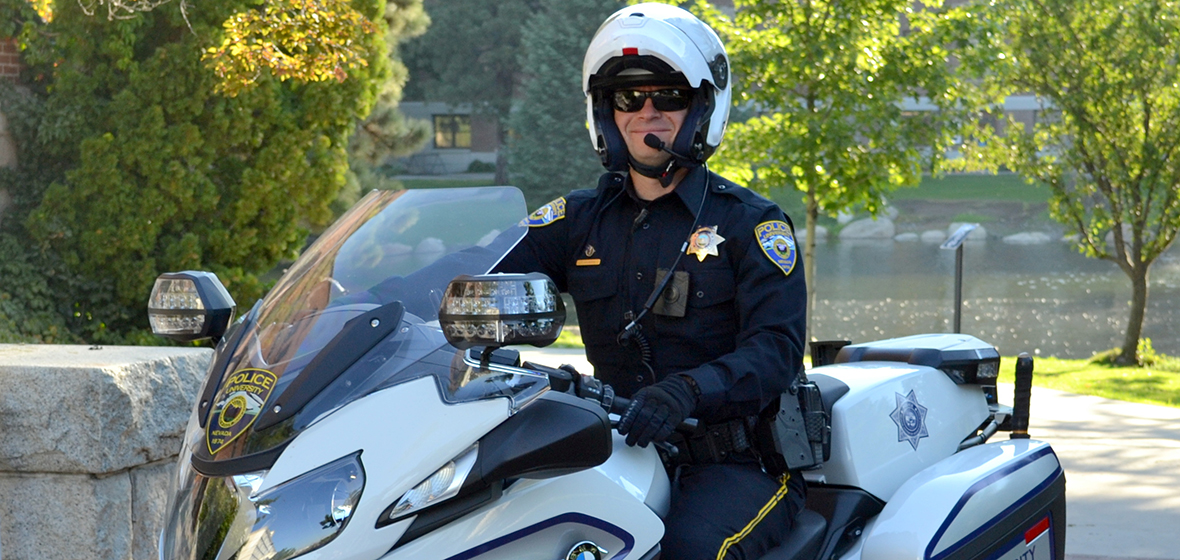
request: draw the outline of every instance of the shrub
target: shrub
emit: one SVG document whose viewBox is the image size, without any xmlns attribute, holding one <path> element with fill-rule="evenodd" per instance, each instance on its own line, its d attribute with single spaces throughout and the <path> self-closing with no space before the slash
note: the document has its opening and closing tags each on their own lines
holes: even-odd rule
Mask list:
<svg viewBox="0 0 1180 560">
<path fill-rule="evenodd" d="M 496 171 L 496 167 L 495 163 L 490 163 L 477 160 L 473 160 L 469 165 L 466 172 L 473 173 L 483 173 L 494 172 Z"/>
<path fill-rule="evenodd" d="M 265 289 L 258 277 L 302 248 L 308 233 L 333 219 L 332 207 L 349 171 L 347 145 L 359 118 L 367 115 L 391 69 L 383 32 L 367 34 L 369 66 L 352 70 L 346 80 L 301 84 L 260 76 L 258 86 L 231 98 L 214 93 L 217 78 L 199 59 L 207 41 L 220 35 L 223 20 L 256 4 L 248 0 L 210 0 L 184 16 L 175 2 L 125 20 L 86 16 L 77 2 L 57 2 L 53 21 L 26 20 L 20 39 L 25 65 L 22 96 L 9 88 L 2 107 L 19 150 L 19 167 L 3 181 L 15 201 L 4 221 L 6 252 L 15 262 L 0 273 L 34 287 L 6 292 L 29 311 L 0 310 L 17 329 L 15 336 L 41 337 L 67 326 L 75 337 L 94 342 L 136 342 L 148 328 L 144 306 L 155 276 L 169 270 L 200 269 L 216 272 L 240 306 L 249 306 Z M 383 26 L 384 0 L 357 0 L 353 6 Z M 27 317 L 46 317 L 48 303 L 60 319 L 23 327 Z M 35 278 L 38 267 L 47 267 L 42 279 Z"/>
</svg>

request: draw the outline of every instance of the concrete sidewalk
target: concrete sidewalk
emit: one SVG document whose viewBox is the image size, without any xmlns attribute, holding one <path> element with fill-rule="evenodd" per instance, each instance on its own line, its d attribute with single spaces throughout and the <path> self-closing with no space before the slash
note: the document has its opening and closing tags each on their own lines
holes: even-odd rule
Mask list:
<svg viewBox="0 0 1180 560">
<path fill-rule="evenodd" d="M 1038 388 L 1034 388 L 1031 400 L 1030 436 L 1051 443 L 1065 470 L 1067 479 L 1067 560 L 1132 559 L 1180 559 L 1180 408 L 1146 405 Z M 1012 385 L 999 387 L 1000 402 L 1011 403 Z"/>
<path fill-rule="evenodd" d="M 1067 479 L 1067 560 L 1180 560 L 1180 408 L 1136 404 L 1034 387 L 1031 402 L 1030 436 L 1051 443 L 1065 470 Z M 542 349 L 521 351 L 522 358 L 551 366 L 569 363 L 585 374 L 593 371 L 581 350 Z M 1011 404 L 1012 385 L 1000 385 L 998 394 L 1002 403 Z M 993 437 L 1006 438 L 1007 434 L 1001 433 Z"/>
</svg>

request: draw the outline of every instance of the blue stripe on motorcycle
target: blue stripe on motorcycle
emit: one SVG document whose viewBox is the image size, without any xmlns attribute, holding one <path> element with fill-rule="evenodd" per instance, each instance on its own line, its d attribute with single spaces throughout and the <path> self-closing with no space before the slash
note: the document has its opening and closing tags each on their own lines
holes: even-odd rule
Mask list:
<svg viewBox="0 0 1180 560">
<path fill-rule="evenodd" d="M 468 560 L 515 541 L 550 527 L 567 523 L 582 524 L 608 532 L 623 542 L 623 548 L 612 556 L 611 560 L 623 559 L 632 550 L 635 541 L 634 537 L 621 528 L 603 520 L 583 514 L 571 512 L 557 516 L 487 542 L 451 557 L 446 560 Z"/>
<path fill-rule="evenodd" d="M 944 550 L 936 556 L 933 555 L 934 549 L 957 516 L 973 495 L 993 483 L 1025 467 L 1047 454 L 1056 456 L 1051 447 L 1045 446 L 985 477 L 970 487 L 958 501 L 932 538 L 925 552 L 925 558 L 929 560 L 940 560 L 947 557 L 994 525 L 997 521 L 1010 514 L 1052 484 L 1063 472 L 1059 461 L 1056 469 L 1043 481 L 1007 508 L 977 529 Z"/>
</svg>

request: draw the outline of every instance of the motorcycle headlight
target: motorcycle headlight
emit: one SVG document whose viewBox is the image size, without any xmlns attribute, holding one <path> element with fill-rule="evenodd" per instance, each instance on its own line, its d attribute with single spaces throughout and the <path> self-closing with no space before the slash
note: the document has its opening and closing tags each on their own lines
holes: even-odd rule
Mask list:
<svg viewBox="0 0 1180 560">
<path fill-rule="evenodd" d="M 478 443 L 467 449 L 457 457 L 440 468 L 405 494 L 379 518 L 379 522 L 389 523 L 418 513 L 423 509 L 451 498 L 457 495 L 475 463 L 478 452 Z"/>
<path fill-rule="evenodd" d="M 345 457 L 250 498 L 255 510 L 253 524 L 243 536 L 245 541 L 237 558 L 268 559 L 280 551 L 287 551 L 284 557 L 294 557 L 326 545 L 342 531 L 359 501 L 364 484 L 364 476 L 358 453 Z M 246 481 L 248 486 L 254 487 L 262 481 Z"/>
<path fill-rule="evenodd" d="M 194 477 L 188 494 L 180 499 L 162 536 L 161 558 L 247 558 L 253 560 L 270 560 L 293 558 L 324 546 L 336 538 L 345 528 L 359 501 L 365 483 L 363 467 L 356 452 L 261 493 L 256 493 L 265 476 L 264 472 L 221 478 Z M 195 498 L 195 502 L 189 503 L 188 497 Z"/>
</svg>

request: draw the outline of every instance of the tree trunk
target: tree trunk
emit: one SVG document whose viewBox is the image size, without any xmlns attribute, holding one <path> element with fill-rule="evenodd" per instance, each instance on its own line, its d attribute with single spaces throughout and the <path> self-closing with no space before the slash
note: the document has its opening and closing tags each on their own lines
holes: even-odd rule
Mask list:
<svg viewBox="0 0 1180 560">
<path fill-rule="evenodd" d="M 1122 365 L 1138 365 L 1140 358 L 1138 354 L 1138 344 L 1142 334 L 1142 330 L 1148 293 L 1148 275 L 1150 263 L 1139 262 L 1131 268 L 1129 274 L 1132 285 L 1132 297 L 1130 315 L 1120 356 L 1116 362 Z"/>
<path fill-rule="evenodd" d="M 806 209 L 806 244 L 804 254 L 804 268 L 807 292 L 807 322 L 805 340 L 809 341 L 815 338 L 812 327 L 812 319 L 816 303 L 817 284 L 815 248 L 816 244 L 816 225 L 818 214 L 818 205 L 814 186 L 807 190 Z"/>
<path fill-rule="evenodd" d="M 509 185 L 507 151 L 507 128 L 502 119 L 497 119 L 497 128 L 499 140 L 499 145 L 497 150 L 495 175 L 494 179 L 495 185 Z"/>
</svg>

